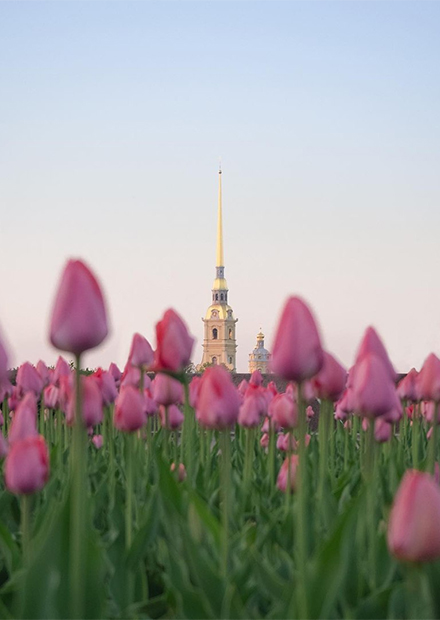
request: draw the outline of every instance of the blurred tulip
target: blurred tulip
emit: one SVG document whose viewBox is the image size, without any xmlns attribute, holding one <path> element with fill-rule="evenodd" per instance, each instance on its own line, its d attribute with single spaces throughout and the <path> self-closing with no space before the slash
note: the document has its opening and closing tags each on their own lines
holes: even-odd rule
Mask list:
<svg viewBox="0 0 440 620">
<path fill-rule="evenodd" d="M 215 429 L 225 429 L 236 423 L 239 411 L 240 401 L 237 391 L 232 382 L 229 372 L 221 366 L 213 366 L 206 369 L 202 376 L 197 409 L 197 419 L 204 427 Z"/>
<path fill-rule="evenodd" d="M 410 562 L 428 562 L 440 558 L 440 490 L 433 477 L 429 474 L 414 470 L 407 470 L 397 491 L 389 518 L 388 535 L 388 546 L 390 551 L 398 560 Z"/>
<path fill-rule="evenodd" d="M 5 379 L 4 381 L 0 383 L 0 404 L 5 398 L 9 398 L 12 395 L 14 387 L 9 380 L 10 379 Z"/>
<path fill-rule="evenodd" d="M 80 383 L 81 387 L 81 409 L 83 422 L 85 426 L 89 428 L 101 423 L 103 419 L 103 407 L 101 391 L 92 375 L 86 376 L 82 375 Z M 73 425 L 75 421 L 75 390 L 71 389 L 70 396 L 67 405 L 66 420 L 68 425 Z"/>
<path fill-rule="evenodd" d="M 399 398 L 407 400 L 414 402 L 418 400 L 417 386 L 419 374 L 416 369 L 412 368 L 408 373 L 399 383 L 397 387 L 397 393 Z"/>
<path fill-rule="evenodd" d="M 309 404 L 306 409 L 306 416 L 308 420 L 310 420 L 315 416 L 315 412 L 313 408 Z"/>
<path fill-rule="evenodd" d="M 106 371 L 99 367 L 92 375 L 98 386 L 100 390 L 104 407 L 105 406 L 108 406 L 114 402 L 118 394 L 118 392 L 115 381 L 113 377 L 110 372 Z"/>
<path fill-rule="evenodd" d="M 49 370 L 46 365 L 42 360 L 39 360 L 36 366 L 36 369 L 43 383 L 43 388 L 47 386 L 49 383 L 50 375 Z"/>
<path fill-rule="evenodd" d="M 125 432 L 135 432 L 144 426 L 147 421 L 147 416 L 145 410 L 145 401 L 143 395 L 135 387 L 128 385 L 121 388 L 120 392 L 115 402 L 114 425 L 118 430 Z"/>
<path fill-rule="evenodd" d="M 356 371 L 353 377 L 352 391 L 356 412 L 364 416 L 372 418 L 380 416 L 390 411 L 398 405 L 399 401 L 395 390 L 395 386 L 382 359 L 374 354 L 369 353 L 365 355 L 357 366 Z"/>
<path fill-rule="evenodd" d="M 32 391 L 37 397 L 41 394 L 43 387 L 43 380 L 35 367 L 28 362 L 25 362 L 17 369 L 16 384 L 23 394 Z"/>
<path fill-rule="evenodd" d="M 35 396 L 33 392 L 28 392 L 21 402 L 18 404 L 10 429 L 8 439 L 10 445 L 30 437 L 38 435 L 37 428 L 37 404 Z"/>
<path fill-rule="evenodd" d="M 295 438 L 294 438 L 293 434 L 289 433 L 284 434 L 280 433 L 277 438 L 276 448 L 284 452 L 292 451 L 296 451 L 297 447 L 297 443 Z"/>
<path fill-rule="evenodd" d="M 154 359 L 154 353 L 151 346 L 144 336 L 136 332 L 133 337 L 128 359 L 129 363 L 135 367 L 147 370 L 152 366 Z"/>
<path fill-rule="evenodd" d="M 54 409 L 58 409 L 59 405 L 59 389 L 53 385 L 49 385 L 44 388 L 43 395 L 43 403 L 45 408 Z"/>
<path fill-rule="evenodd" d="M 104 300 L 99 284 L 90 270 L 81 260 L 69 260 L 63 272 L 57 292 L 53 308 L 50 325 L 50 340 L 57 349 L 70 352 L 78 356 L 82 353 L 99 345 L 106 337 L 108 333 L 108 326 Z"/>
<path fill-rule="evenodd" d="M 184 420 L 184 416 L 181 410 L 174 404 L 167 406 L 161 405 L 159 408 L 159 414 L 162 428 L 163 427 L 173 431 L 178 429 L 181 427 Z"/>
<path fill-rule="evenodd" d="M 157 413 L 159 409 L 159 405 L 152 397 L 149 389 L 145 389 L 144 392 L 144 400 L 145 412 L 148 417 L 154 416 Z"/>
<path fill-rule="evenodd" d="M 117 388 L 119 388 L 121 380 L 122 374 L 120 370 L 116 364 L 112 362 L 109 367 L 108 371 L 112 376 L 115 382 Z"/>
<path fill-rule="evenodd" d="M 265 449 L 267 449 L 269 445 L 269 434 L 264 432 L 260 440 L 260 446 Z"/>
<path fill-rule="evenodd" d="M 262 385 L 263 379 L 262 375 L 260 370 L 256 369 L 258 370 L 253 371 L 250 378 L 249 384 L 255 387 L 258 387 Z"/>
<path fill-rule="evenodd" d="M 42 489 L 48 480 L 49 474 L 49 457 L 47 448 L 43 436 L 32 436 L 16 442 L 11 446 L 5 462 L 5 481 L 7 489 L 15 494 L 31 494 Z"/>
<path fill-rule="evenodd" d="M 8 443 L 5 437 L 0 432 L 0 460 L 4 459 L 7 455 L 9 450 Z"/>
<path fill-rule="evenodd" d="M 318 398 L 332 401 L 336 401 L 341 397 L 346 385 L 347 376 L 347 372 L 343 366 L 330 354 L 324 351 L 324 362 L 323 366 L 317 375 L 312 379 L 312 383 L 315 389 Z"/>
<path fill-rule="evenodd" d="M 357 352 L 355 364 L 356 368 L 361 363 L 366 356 L 373 355 L 379 357 L 382 361 L 385 372 L 387 373 L 391 381 L 395 382 L 396 378 L 396 373 L 383 343 L 374 328 L 370 326 L 366 330 Z"/>
<path fill-rule="evenodd" d="M 323 352 L 316 324 L 311 312 L 305 303 L 298 297 L 291 297 L 286 301 L 278 326 L 274 343 L 271 363 L 272 371 L 285 379 L 299 382 L 312 377 L 323 367 Z"/>
<path fill-rule="evenodd" d="M 101 449 L 103 445 L 103 436 L 101 435 L 94 435 L 92 438 L 92 442 L 97 450 Z"/>
<path fill-rule="evenodd" d="M 392 425 L 382 418 L 375 418 L 375 429 L 374 431 L 375 441 L 379 443 L 383 443 L 387 442 L 391 439 L 392 435 Z"/>
<path fill-rule="evenodd" d="M 184 398 L 183 386 L 179 381 L 168 375 L 162 373 L 158 373 L 152 382 L 150 390 L 153 398 L 158 403 L 167 406 L 173 404 L 182 403 Z"/>
<path fill-rule="evenodd" d="M 277 425 L 285 429 L 295 428 L 298 424 L 298 412 L 297 405 L 289 395 L 287 393 L 283 394 L 277 394 L 271 402 L 269 406 L 269 415 Z"/>
<path fill-rule="evenodd" d="M 56 363 L 55 367 L 54 372 L 51 378 L 51 382 L 58 387 L 60 387 L 60 383 L 63 377 L 69 378 L 71 376 L 72 372 L 71 368 L 67 361 L 61 356 L 59 356 Z"/>
<path fill-rule="evenodd" d="M 285 493 L 287 492 L 288 480 L 288 473 L 290 468 L 290 487 L 289 492 L 294 492 L 296 489 L 296 478 L 299 458 L 298 455 L 291 455 L 289 464 L 289 456 L 285 459 L 280 469 L 277 480 L 277 486 L 279 490 Z"/>
<path fill-rule="evenodd" d="M 178 482 L 182 482 L 186 479 L 187 475 L 186 470 L 184 464 L 180 463 L 178 466 L 177 471 L 177 478 Z M 170 468 L 170 471 L 174 473 L 176 470 L 176 465 L 173 461 Z"/>
<path fill-rule="evenodd" d="M 417 390 L 419 399 L 428 400 L 432 400 L 436 402 L 440 402 L 440 359 L 435 355 L 432 352 L 426 359 L 417 378 Z"/>
<path fill-rule="evenodd" d="M 181 318 L 173 309 L 169 309 L 165 313 L 161 321 L 156 324 L 157 347 L 155 353 L 155 366 L 156 370 L 168 370 L 174 372 L 182 371 L 186 365 L 190 362 L 194 341 L 190 335 L 185 324 Z"/>
<path fill-rule="evenodd" d="M 261 414 L 262 410 L 260 399 L 258 394 L 252 395 L 245 397 L 240 407 L 238 417 L 238 423 L 242 426 L 248 428 L 253 428 L 259 426 L 261 418 Z"/>
<path fill-rule="evenodd" d="M 189 403 L 192 408 L 196 409 L 197 405 L 198 395 L 199 394 L 201 377 L 195 375 L 191 380 L 189 387 Z"/>
</svg>

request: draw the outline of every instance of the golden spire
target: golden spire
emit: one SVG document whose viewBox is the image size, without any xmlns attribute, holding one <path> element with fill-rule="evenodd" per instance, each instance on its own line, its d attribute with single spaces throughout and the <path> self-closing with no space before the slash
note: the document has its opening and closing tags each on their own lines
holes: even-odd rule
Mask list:
<svg viewBox="0 0 440 620">
<path fill-rule="evenodd" d="M 216 262 L 216 266 L 220 267 L 224 266 L 223 245 L 222 217 L 222 193 L 221 176 L 222 172 L 220 163 L 219 168 L 219 182 L 218 205 L 218 212 L 217 235 L 217 243 Z"/>
</svg>

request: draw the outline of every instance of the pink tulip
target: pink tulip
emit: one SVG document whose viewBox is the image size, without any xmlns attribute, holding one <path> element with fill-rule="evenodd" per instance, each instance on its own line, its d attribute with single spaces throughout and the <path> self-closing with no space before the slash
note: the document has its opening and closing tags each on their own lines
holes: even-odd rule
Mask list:
<svg viewBox="0 0 440 620">
<path fill-rule="evenodd" d="M 269 445 L 269 434 L 264 432 L 260 440 L 260 445 L 263 449 L 267 449 Z"/>
<path fill-rule="evenodd" d="M 329 400 L 335 402 L 340 398 L 345 388 L 347 377 L 347 372 L 337 360 L 331 355 L 324 351 L 324 362 L 323 366 L 317 375 L 312 379 L 312 383 L 315 389 L 318 398 Z"/>
<path fill-rule="evenodd" d="M 197 409 L 197 417 L 200 423 L 207 428 L 220 429 L 225 429 L 233 425 L 237 421 L 240 403 L 240 399 L 231 379 L 229 372 L 221 366 L 214 366 L 206 369 L 202 376 Z"/>
<path fill-rule="evenodd" d="M 182 403 L 184 398 L 183 387 L 179 381 L 168 375 L 162 373 L 158 373 L 151 384 L 151 392 L 152 396 L 157 403 L 168 406 L 167 405 Z"/>
<path fill-rule="evenodd" d="M 182 425 L 184 420 L 184 416 L 181 410 L 176 405 L 172 404 L 168 406 L 161 405 L 159 409 L 159 414 L 162 428 L 163 427 L 173 431 L 179 429 Z"/>
<path fill-rule="evenodd" d="M 145 412 L 148 417 L 152 417 L 153 416 L 158 412 L 159 406 L 158 404 L 152 397 L 149 389 L 145 389 L 144 392 L 144 404 Z"/>
<path fill-rule="evenodd" d="M 102 396 L 99 388 L 95 380 L 92 375 L 88 376 L 81 376 L 81 409 L 83 422 L 85 426 L 89 428 L 101 423 L 103 419 L 103 409 Z M 70 393 L 70 397 L 67 404 L 66 420 L 69 425 L 75 424 L 75 409 L 76 399 L 75 388 Z"/>
<path fill-rule="evenodd" d="M 255 387 L 259 387 L 262 385 L 263 379 L 262 375 L 260 371 L 261 370 L 254 370 L 252 374 L 250 379 L 249 384 Z"/>
<path fill-rule="evenodd" d="M 418 399 L 428 400 L 432 400 L 436 402 L 440 402 L 440 359 L 432 353 L 426 359 L 418 376 L 417 383 Z"/>
<path fill-rule="evenodd" d="M 103 445 L 103 436 L 101 435 L 94 435 L 92 438 L 92 442 L 97 450 L 101 449 Z"/>
<path fill-rule="evenodd" d="M 102 369 L 103 368 L 98 368 L 92 375 L 98 386 L 100 390 L 104 407 L 105 406 L 108 406 L 114 402 L 118 394 L 118 391 L 113 376 L 109 372 Z"/>
<path fill-rule="evenodd" d="M 116 387 L 119 388 L 121 380 L 122 374 L 120 370 L 116 364 L 112 362 L 109 367 L 108 371 L 112 376 L 115 381 Z"/>
<path fill-rule="evenodd" d="M 244 379 L 243 379 L 238 386 L 237 390 L 240 395 L 244 397 L 245 394 L 249 386 L 248 382 Z"/>
<path fill-rule="evenodd" d="M 289 464 L 289 456 L 285 459 L 280 469 L 277 480 L 277 486 L 279 490 L 285 493 L 287 491 L 288 479 L 288 473 L 290 468 L 290 488 L 289 490 L 292 494 L 296 489 L 296 477 L 299 459 L 298 455 L 291 455 Z"/>
<path fill-rule="evenodd" d="M 189 402 L 190 406 L 194 409 L 196 409 L 200 387 L 200 385 L 201 377 L 197 376 L 196 376 L 192 378 L 192 379 L 189 386 Z"/>
<path fill-rule="evenodd" d="M 32 391 L 37 397 L 41 394 L 43 387 L 43 380 L 35 367 L 28 362 L 26 362 L 18 368 L 16 379 L 16 384 L 23 394 Z"/>
<path fill-rule="evenodd" d="M 68 378 L 71 376 L 72 372 L 71 368 L 67 361 L 63 357 L 59 356 L 56 363 L 55 367 L 54 372 L 51 378 L 51 382 L 58 387 L 60 386 L 60 382 L 63 376 Z"/>
<path fill-rule="evenodd" d="M 186 470 L 184 464 L 180 463 L 178 466 L 177 471 L 177 478 L 178 482 L 182 482 L 186 479 L 187 475 Z M 171 464 L 170 471 L 175 473 L 176 469 L 176 464 L 174 462 Z"/>
<path fill-rule="evenodd" d="M 69 401 L 72 397 L 73 387 L 73 375 L 71 372 L 68 376 L 61 376 L 58 382 L 59 388 L 59 392 L 58 401 L 60 410 L 67 414 Z"/>
<path fill-rule="evenodd" d="M 12 395 L 14 386 L 13 386 L 9 380 L 10 379 L 6 379 L 1 383 L 0 384 L 0 402 L 3 402 L 4 398 L 8 398 Z"/>
<path fill-rule="evenodd" d="M 10 412 L 14 412 L 17 408 L 19 404 L 21 401 L 21 393 L 18 387 L 17 386 L 13 386 L 12 392 L 9 397 L 8 400 L 8 408 Z"/>
<path fill-rule="evenodd" d="M 312 406 L 309 405 L 306 409 L 306 416 L 308 420 L 311 420 L 314 416 L 315 415 L 315 411 L 313 410 Z"/>
<path fill-rule="evenodd" d="M 254 428 L 258 426 L 260 422 L 262 409 L 260 400 L 258 394 L 246 396 L 240 406 L 238 417 L 238 423 L 242 426 L 248 428 Z"/>
<path fill-rule="evenodd" d="M 261 428 L 262 433 L 269 433 L 270 429 L 271 427 L 275 433 L 281 430 L 281 426 L 274 420 L 268 416 L 264 419 L 264 420 L 263 424 Z"/>
<path fill-rule="evenodd" d="M 49 457 L 47 448 L 43 436 L 32 436 L 12 444 L 5 462 L 5 478 L 6 486 L 13 494 L 31 494 L 42 489 L 48 480 L 49 474 Z"/>
<path fill-rule="evenodd" d="M 364 416 L 372 418 L 383 415 L 397 406 L 398 400 L 395 389 L 394 383 L 390 376 L 386 366 L 381 358 L 376 355 L 370 353 L 365 355 L 360 363 L 356 366 L 356 370 L 353 377 L 352 391 L 356 412 Z"/>
<path fill-rule="evenodd" d="M 144 336 L 136 332 L 133 337 L 128 359 L 129 363 L 135 367 L 147 370 L 152 366 L 154 359 L 154 353 L 151 346 Z"/>
<path fill-rule="evenodd" d="M 428 562 L 440 558 L 440 490 L 433 477 L 429 474 L 414 470 L 408 470 L 402 480 L 395 497 L 389 520 L 388 533 L 388 546 L 390 551 L 398 560 L 410 562 Z"/>
<path fill-rule="evenodd" d="M 401 402 L 397 396 L 396 392 L 396 400 L 395 404 L 392 409 L 387 412 L 381 416 L 384 421 L 390 424 L 396 423 L 402 418 L 403 414 L 403 410 Z"/>
<path fill-rule="evenodd" d="M 285 379 L 299 382 L 312 377 L 319 372 L 323 364 L 323 352 L 316 324 L 311 312 L 305 303 L 298 297 L 291 297 L 285 304 L 278 326 L 271 361 L 272 371 Z"/>
<path fill-rule="evenodd" d="M 378 357 L 382 360 L 385 371 L 393 383 L 396 379 L 396 373 L 385 348 L 380 338 L 374 328 L 370 326 L 366 330 L 358 350 L 355 363 L 357 367 L 365 357 L 372 354 Z"/>
<path fill-rule="evenodd" d="M 36 369 L 43 383 L 43 388 L 47 386 L 49 383 L 50 375 L 49 370 L 46 365 L 42 360 L 39 360 L 36 366 Z"/>
<path fill-rule="evenodd" d="M 185 324 L 179 315 L 174 310 L 170 309 L 165 312 L 161 321 L 156 324 L 156 328 L 157 348 L 155 354 L 155 366 L 157 370 L 168 370 L 174 372 L 181 371 L 190 362 L 194 341 L 190 335 Z"/>
<path fill-rule="evenodd" d="M 59 406 L 59 389 L 53 385 L 49 385 L 44 388 L 43 395 L 43 402 L 45 408 L 53 409 L 57 409 Z"/>
<path fill-rule="evenodd" d="M 290 447 L 290 451 L 295 451 L 297 448 L 297 443 L 292 433 L 281 434 L 278 435 L 276 446 L 280 451 L 288 452 Z"/>
<path fill-rule="evenodd" d="M 104 300 L 99 284 L 92 273 L 81 260 L 69 260 L 64 270 L 58 289 L 52 313 L 50 328 L 50 340 L 55 347 L 61 350 L 70 352 L 78 356 L 82 353 L 99 345 L 106 337 L 108 333 L 107 319 Z"/>
<path fill-rule="evenodd" d="M 27 438 L 38 435 L 36 424 L 37 422 L 37 404 L 35 396 L 32 392 L 28 392 L 21 402 L 18 405 L 14 415 L 8 438 L 10 445 L 14 444 Z"/>
<path fill-rule="evenodd" d="M 114 426 L 119 430 L 125 432 L 133 432 L 138 430 L 144 426 L 147 420 L 147 416 L 145 410 L 145 403 L 143 395 L 134 387 L 129 385 L 122 387 L 115 403 Z"/>
<path fill-rule="evenodd" d="M 408 373 L 399 383 L 397 387 L 397 393 L 399 398 L 407 400 L 414 402 L 418 400 L 417 386 L 419 374 L 416 369 L 412 368 Z"/>
<path fill-rule="evenodd" d="M 374 430 L 375 441 L 379 443 L 383 443 L 387 442 L 391 439 L 392 435 L 392 424 L 389 423 L 382 418 L 376 418 L 375 421 L 375 432 Z"/>
<path fill-rule="evenodd" d="M 298 412 L 297 405 L 289 395 L 287 393 L 283 394 L 278 394 L 271 402 L 269 406 L 269 415 L 277 425 L 286 429 L 295 428 L 298 424 Z"/>
</svg>

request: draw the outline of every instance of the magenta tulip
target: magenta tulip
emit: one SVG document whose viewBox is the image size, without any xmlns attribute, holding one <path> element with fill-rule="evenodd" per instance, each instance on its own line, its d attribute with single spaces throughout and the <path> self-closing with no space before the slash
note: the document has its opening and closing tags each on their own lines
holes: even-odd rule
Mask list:
<svg viewBox="0 0 440 620">
<path fill-rule="evenodd" d="M 5 478 L 6 486 L 13 494 L 31 494 L 42 489 L 48 480 L 49 474 L 49 457 L 47 448 L 43 436 L 33 436 L 14 443 L 11 447 L 5 462 Z"/>
<path fill-rule="evenodd" d="M 129 363 L 135 367 L 147 370 L 152 366 L 154 359 L 154 353 L 151 346 L 144 336 L 136 332 L 133 337 L 128 359 Z"/>
<path fill-rule="evenodd" d="M 17 406 L 11 426 L 8 438 L 9 442 L 11 445 L 30 437 L 38 435 L 37 428 L 37 404 L 35 396 L 32 392 L 28 392 L 21 402 Z"/>
<path fill-rule="evenodd" d="M 170 309 L 165 312 L 161 321 L 156 324 L 156 329 L 157 347 L 155 353 L 155 366 L 157 370 L 166 370 L 174 372 L 182 371 L 190 361 L 194 343 L 194 339 L 191 337 L 185 324 L 179 315 L 174 310 Z"/>
<path fill-rule="evenodd" d="M 345 388 L 347 377 L 347 372 L 343 366 L 330 354 L 324 351 L 324 362 L 323 366 L 317 375 L 312 379 L 312 383 L 315 389 L 317 397 L 335 402 L 340 398 Z"/>
<path fill-rule="evenodd" d="M 282 394 L 278 394 L 271 402 L 269 406 L 269 416 L 277 426 L 286 429 L 295 428 L 298 424 L 298 408 L 296 402 L 286 393 Z"/>
<path fill-rule="evenodd" d="M 408 470 L 402 480 L 395 497 L 389 520 L 388 533 L 388 546 L 391 553 L 399 560 L 410 562 L 428 562 L 440 558 L 440 489 L 430 474 L 414 470 Z"/>
<path fill-rule="evenodd" d="M 153 398 L 157 403 L 167 406 L 173 404 L 182 403 L 184 398 L 183 387 L 179 381 L 168 375 L 162 373 L 158 373 L 152 382 L 150 390 Z"/>
<path fill-rule="evenodd" d="M 381 358 L 371 353 L 365 355 L 360 363 L 356 367 L 353 377 L 352 389 L 353 397 L 353 402 L 357 413 L 367 417 L 374 418 L 385 414 L 397 406 L 398 400 L 395 388 L 394 382 L 390 377 L 387 367 Z"/>
<path fill-rule="evenodd" d="M 278 326 L 273 349 L 271 365 L 273 372 L 286 379 L 300 382 L 312 377 L 321 370 L 324 361 L 320 338 L 316 324 L 312 314 L 307 305 L 299 297 L 291 297 L 286 301 Z"/>
<path fill-rule="evenodd" d="M 418 395 L 420 399 L 427 400 L 432 400 L 436 402 L 440 402 L 440 359 L 435 354 L 431 353 L 426 359 L 418 376 L 417 385 Z"/>
<path fill-rule="evenodd" d="M 93 348 L 101 344 L 108 334 L 108 326 L 104 300 L 99 284 L 90 270 L 81 260 L 69 260 L 63 272 L 57 292 L 51 318 L 50 329 L 50 340 L 57 349 L 70 352 L 78 356 L 85 351 Z"/>
<path fill-rule="evenodd" d="M 26 393 L 32 391 L 36 396 L 40 395 L 43 389 L 43 380 L 35 367 L 28 362 L 24 362 L 17 370 L 16 383 L 22 393 Z"/>
<path fill-rule="evenodd" d="M 372 354 L 380 358 L 387 373 L 390 379 L 394 382 L 396 378 L 396 373 L 384 345 L 374 328 L 370 326 L 366 330 L 357 352 L 355 364 L 356 366 L 368 355 Z"/>
<path fill-rule="evenodd" d="M 147 416 L 145 410 L 145 405 L 144 396 L 134 387 L 129 385 L 122 388 L 115 402 L 114 425 L 118 430 L 125 432 L 135 432 L 144 426 L 147 421 Z"/>
<path fill-rule="evenodd" d="M 214 366 L 206 369 L 202 377 L 200 387 L 197 409 L 197 418 L 202 425 L 208 428 L 217 429 L 225 429 L 236 423 L 239 411 L 240 401 L 237 391 L 232 382 L 229 372 L 221 366 Z"/>
</svg>

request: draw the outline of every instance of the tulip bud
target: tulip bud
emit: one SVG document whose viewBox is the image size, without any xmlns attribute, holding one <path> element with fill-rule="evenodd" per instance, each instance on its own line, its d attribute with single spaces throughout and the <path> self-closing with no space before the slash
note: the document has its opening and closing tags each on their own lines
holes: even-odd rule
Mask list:
<svg viewBox="0 0 440 620">
<path fill-rule="evenodd" d="M 103 445 L 103 436 L 101 435 L 94 435 L 92 438 L 92 442 L 97 450 L 101 449 Z"/>
<path fill-rule="evenodd" d="M 293 493 L 296 489 L 296 477 L 299 459 L 298 455 L 291 455 L 290 458 L 288 457 L 285 459 L 280 469 L 277 480 L 277 486 L 279 490 L 285 493 L 287 491 L 289 468 L 290 465 L 290 487 L 289 492 Z"/>
<path fill-rule="evenodd" d="M 134 387 L 129 385 L 122 388 L 115 402 L 114 425 L 118 430 L 125 432 L 133 432 L 139 430 L 147 422 L 147 416 L 145 410 L 145 405 L 144 396 Z"/>
<path fill-rule="evenodd" d="M 47 448 L 43 436 L 32 436 L 14 443 L 11 447 L 5 462 L 5 480 L 7 488 L 14 494 L 31 494 L 42 489 L 48 480 L 49 474 L 49 457 Z"/>
<path fill-rule="evenodd" d="M 166 406 L 169 405 L 183 402 L 183 386 L 179 381 L 168 375 L 162 373 L 158 373 L 152 382 L 151 387 L 152 398 L 158 403 Z"/>
<path fill-rule="evenodd" d="M 324 362 L 323 366 L 317 375 L 312 379 L 312 383 L 316 391 L 317 396 L 321 399 L 326 399 L 334 402 L 340 398 L 345 388 L 347 376 L 347 372 L 333 356 L 324 351 Z"/>
<path fill-rule="evenodd" d="M 232 382 L 229 372 L 224 368 L 220 366 L 213 366 L 206 369 L 202 376 L 197 407 L 197 419 L 204 427 L 215 429 L 225 429 L 233 425 L 237 421 L 240 403 L 239 397 L 237 391 Z"/>
<path fill-rule="evenodd" d="M 440 489 L 430 474 L 414 470 L 408 470 L 402 480 L 395 497 L 389 520 L 388 533 L 388 546 L 391 553 L 399 560 L 411 562 L 428 562 L 440 558 Z"/>
<path fill-rule="evenodd" d="M 174 404 L 167 406 L 161 405 L 159 409 L 159 414 L 162 427 L 166 428 L 173 431 L 178 429 L 181 427 L 184 420 L 184 416 L 181 410 Z"/>
<path fill-rule="evenodd" d="M 78 356 L 82 353 L 99 345 L 106 337 L 108 333 L 107 318 L 103 296 L 97 280 L 85 264 L 78 260 L 69 260 L 63 272 L 56 296 L 50 324 L 50 340 L 55 347 L 61 350 L 70 352 Z"/>
<path fill-rule="evenodd" d="M 140 333 L 134 333 L 128 360 L 131 365 L 140 368 L 147 369 L 152 366 L 154 359 L 154 354 L 150 344 Z"/>
<path fill-rule="evenodd" d="M 165 312 L 161 321 L 156 324 L 157 348 L 155 354 L 155 366 L 157 370 L 168 370 L 174 372 L 181 371 L 190 362 L 194 341 L 190 335 L 185 324 L 179 315 L 174 310 L 170 309 Z"/>
<path fill-rule="evenodd" d="M 22 393 L 25 393 L 31 391 L 37 396 L 41 394 L 43 387 L 43 380 L 35 367 L 28 362 L 26 362 L 18 368 L 16 379 L 16 383 Z"/>
<path fill-rule="evenodd" d="M 277 394 L 271 402 L 269 406 L 269 416 L 273 419 L 274 423 L 283 428 L 288 429 L 295 428 L 298 424 L 298 410 L 297 405 L 289 395 L 287 393 L 283 394 Z"/>
<path fill-rule="evenodd" d="M 28 392 L 21 402 L 17 406 L 11 426 L 8 439 L 11 445 L 30 437 L 38 435 L 36 424 L 37 420 L 37 403 L 33 392 Z"/>
<path fill-rule="evenodd" d="M 272 371 L 285 379 L 300 382 L 313 376 L 320 370 L 323 364 L 323 353 L 317 327 L 311 312 L 305 303 L 298 297 L 291 297 L 286 302 L 278 325 L 271 361 Z"/>
</svg>

